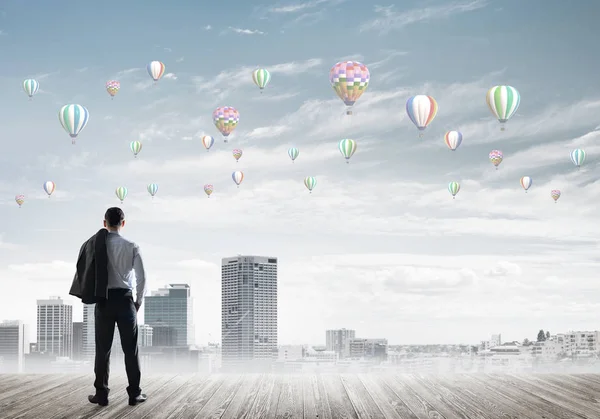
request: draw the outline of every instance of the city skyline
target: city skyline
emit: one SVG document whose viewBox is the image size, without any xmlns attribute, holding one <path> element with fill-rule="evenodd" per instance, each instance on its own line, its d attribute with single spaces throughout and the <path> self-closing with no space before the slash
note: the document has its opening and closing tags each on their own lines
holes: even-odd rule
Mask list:
<svg viewBox="0 0 600 419">
<path fill-rule="evenodd" d="M 27 0 L 0 6 L 0 42 L 5 60 L 1 75 L 3 151 L 0 158 L 0 319 L 21 319 L 35 329 L 36 300 L 58 294 L 73 302 L 74 321 L 81 321 L 81 304 L 67 297 L 79 248 L 100 226 L 106 208 L 120 204 L 128 220 L 123 234 L 140 245 L 151 290 L 172 283 L 188 283 L 192 291 L 197 342 L 220 341 L 221 307 L 220 259 L 227 254 L 277 255 L 278 261 L 278 339 L 282 343 L 322 342 L 324 329 L 353 328 L 359 337 L 385 337 L 392 343 L 476 342 L 494 330 L 502 330 L 507 339 L 522 340 L 544 326 L 552 330 L 597 329 L 597 249 L 600 227 L 595 214 L 600 201 L 599 162 L 600 61 L 594 54 L 600 3 L 574 8 L 559 2 L 493 2 L 481 0 L 430 1 L 378 6 L 356 0 L 331 0 L 263 5 L 234 1 L 225 14 L 194 1 L 179 9 L 160 2 L 95 4 L 60 0 L 61 5 Z M 369 67 L 372 79 L 350 118 L 329 84 L 329 70 L 337 61 L 357 59 Z M 488 88 L 507 83 L 521 92 L 521 105 L 503 133 L 484 102 Z M 439 113 L 421 137 L 405 115 L 406 100 L 415 94 L 431 94 L 439 104 Z M 74 145 L 56 118 L 60 107 L 73 102 L 87 107 L 91 118 Z M 216 106 L 235 106 L 240 112 L 240 124 L 226 145 L 210 118 Z M 259 65 L 269 70 L 273 79 L 261 95 L 249 73 Z M 153 59 L 165 62 L 166 74 L 154 86 L 144 67 Z M 336 146 L 343 137 L 357 140 L 357 150 L 347 165 Z M 444 132 L 456 129 L 464 134 L 463 144 L 453 153 L 443 143 Z M 585 148 L 588 159 L 578 171 L 568 158 L 573 148 Z M 29 101 L 21 85 L 30 76 L 40 81 L 40 91 Z M 503 150 L 505 159 L 496 171 L 487 158 L 492 149 Z M 122 88 L 112 101 L 105 89 L 106 80 L 119 79 Z M 207 153 L 199 139 L 204 133 L 215 137 L 214 147 Z M 305 176 L 315 176 L 318 183 L 310 195 L 302 183 Z M 520 176 L 531 176 L 534 184 L 526 194 L 519 185 Z M 446 189 L 450 180 L 462 183 L 454 201 Z M 246 176 L 238 189 L 231 179 L 231 172 L 240 169 Z M 130 189 L 122 206 L 114 193 L 119 185 Z M 47 181 L 56 182 L 56 191 L 48 199 L 41 186 Z M 144 145 L 135 159 L 128 144 L 137 139 Z M 301 151 L 294 164 L 286 154 L 290 146 Z M 145 190 L 154 181 L 160 186 L 153 200 Z M 550 196 L 551 189 L 560 189 L 563 195 L 555 205 Z M 46 18 L 31 26 L 31 9 Z M 213 183 L 215 192 L 207 199 L 201 187 Z M 233 147 L 244 150 L 238 164 L 231 155 Z M 21 209 L 13 199 L 21 193 L 27 197 Z M 118 10 L 107 25 L 106 10 Z"/>
</svg>

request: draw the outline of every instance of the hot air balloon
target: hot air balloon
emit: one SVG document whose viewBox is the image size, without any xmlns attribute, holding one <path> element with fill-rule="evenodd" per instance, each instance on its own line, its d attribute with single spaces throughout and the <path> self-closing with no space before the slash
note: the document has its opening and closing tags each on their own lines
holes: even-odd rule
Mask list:
<svg viewBox="0 0 600 419">
<path fill-rule="evenodd" d="M 149 75 L 151 76 L 155 83 L 163 76 L 166 68 L 164 63 L 163 63 L 159 61 L 151 61 L 147 66 L 147 70 Z"/>
<path fill-rule="evenodd" d="M 294 147 L 288 149 L 288 155 L 291 159 L 293 163 L 298 156 L 299 154 L 299 149 Z"/>
<path fill-rule="evenodd" d="M 457 182 L 450 182 L 448 185 L 448 190 L 451 194 L 453 198 L 453 200 L 460 190 L 460 184 Z"/>
<path fill-rule="evenodd" d="M 267 86 L 270 81 L 271 77 L 270 72 L 265 69 L 255 69 L 252 74 L 252 78 L 254 82 L 254 83 L 259 87 L 261 94 L 263 89 Z"/>
<path fill-rule="evenodd" d="M 232 173 L 232 178 L 238 187 L 239 189 L 239 186 L 243 180 L 244 178 L 244 173 L 240 171 L 236 171 Z"/>
<path fill-rule="evenodd" d="M 586 158 L 586 154 L 584 150 L 582 149 L 576 149 L 572 151 L 571 150 L 570 157 L 574 165 L 575 164 L 579 169 L 583 163 L 584 163 Z"/>
<path fill-rule="evenodd" d="M 433 97 L 425 95 L 417 95 L 408 99 L 406 106 L 407 113 L 410 119 L 419 131 L 424 131 L 429 124 L 433 121 L 438 111 L 438 105 L 436 101 Z M 422 137 L 424 133 L 420 133 L 419 136 Z"/>
<path fill-rule="evenodd" d="M 16 195 L 15 198 L 16 203 L 18 204 L 19 208 L 21 207 L 25 200 L 25 196 L 23 195 Z"/>
<path fill-rule="evenodd" d="M 349 163 L 349 160 L 355 152 L 357 147 L 356 141 L 351 139 L 342 139 L 339 143 L 338 147 L 341 153 L 345 158 L 346 159 L 346 163 Z"/>
<path fill-rule="evenodd" d="M 37 80 L 33 79 L 27 79 L 23 81 L 23 88 L 26 93 L 29 97 L 29 100 L 32 100 L 32 97 L 38 92 L 39 88 L 39 83 Z"/>
<path fill-rule="evenodd" d="M 559 190 L 552 190 L 551 192 L 551 196 L 552 198 L 555 202 L 556 203 L 558 199 L 559 199 L 561 195 L 561 191 Z"/>
<path fill-rule="evenodd" d="M 142 143 L 139 141 L 132 141 L 130 144 L 130 148 L 133 153 L 135 158 L 137 158 L 138 153 L 142 150 Z"/>
<path fill-rule="evenodd" d="M 501 124 L 501 131 L 505 130 L 504 124 L 516 113 L 520 103 L 520 94 L 514 87 L 501 85 L 502 86 L 495 86 L 489 89 L 486 96 L 486 100 L 489 108 L 491 111 Z"/>
<path fill-rule="evenodd" d="M 213 145 L 214 143 L 214 139 L 212 136 L 204 135 L 201 139 L 202 142 L 207 151 L 208 152 Z"/>
<path fill-rule="evenodd" d="M 445 143 L 448 147 L 450 150 L 454 151 L 461 145 L 463 138 L 463 136 L 461 132 L 457 131 L 449 131 L 445 133 L 444 139 Z"/>
<path fill-rule="evenodd" d="M 55 183 L 51 181 L 48 181 L 43 184 L 43 188 L 44 190 L 47 194 L 49 198 L 54 191 L 55 189 Z"/>
<path fill-rule="evenodd" d="M 234 149 L 232 152 L 233 157 L 235 158 L 236 162 L 241 158 L 243 153 L 241 149 Z"/>
<path fill-rule="evenodd" d="M 239 121 L 240 115 L 238 111 L 234 108 L 229 106 L 225 106 L 223 107 L 219 107 L 214 111 L 212 115 L 214 124 L 224 137 L 224 142 L 227 143 L 228 142 L 227 138 L 233 131 L 236 127 Z"/>
<path fill-rule="evenodd" d="M 313 177 L 309 176 L 304 179 L 304 183 L 305 187 L 309 190 L 309 193 L 312 193 L 312 191 L 316 185 L 317 183 L 317 181 L 315 177 Z"/>
<path fill-rule="evenodd" d="M 152 183 L 147 185 L 147 190 L 153 199 L 158 190 L 158 186 L 156 183 Z"/>
<path fill-rule="evenodd" d="M 520 183 L 522 187 L 525 190 L 526 194 L 529 188 L 530 188 L 532 184 L 532 180 L 531 177 L 527 176 L 525 176 L 520 179 Z"/>
<path fill-rule="evenodd" d="M 111 80 L 107 81 L 105 86 L 108 93 L 111 97 L 111 99 L 114 99 L 114 97 L 118 92 L 120 89 L 120 82 L 115 80 Z"/>
<path fill-rule="evenodd" d="M 213 192 L 214 189 L 212 184 L 208 184 L 204 185 L 204 192 L 206 193 L 207 197 L 211 197 L 210 196 Z"/>
<path fill-rule="evenodd" d="M 492 150 L 489 154 L 489 159 L 492 164 L 496 167 L 496 170 L 498 170 L 498 167 L 503 160 L 503 154 L 501 151 L 497 150 Z"/>
<path fill-rule="evenodd" d="M 116 195 L 122 204 L 128 193 L 128 191 L 126 187 L 118 187 L 115 192 Z"/>
<path fill-rule="evenodd" d="M 89 118 L 89 111 L 84 107 L 77 104 L 70 104 L 62 107 L 59 112 L 59 120 L 64 129 L 65 129 L 72 139 L 72 144 L 75 144 L 75 141 L 78 135 L 87 125 Z"/>
<path fill-rule="evenodd" d="M 331 69 L 329 76 L 330 82 L 334 90 L 338 96 L 344 103 L 347 107 L 346 114 L 351 116 L 352 112 L 352 108 L 355 103 L 361 96 L 368 87 L 370 79 L 370 73 L 367 67 L 362 63 L 354 61 L 337 62 Z"/>
</svg>

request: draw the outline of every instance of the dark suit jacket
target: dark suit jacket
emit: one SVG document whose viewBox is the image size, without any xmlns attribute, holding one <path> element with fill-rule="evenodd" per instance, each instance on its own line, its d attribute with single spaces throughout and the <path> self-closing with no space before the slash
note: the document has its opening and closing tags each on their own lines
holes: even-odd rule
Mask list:
<svg viewBox="0 0 600 419">
<path fill-rule="evenodd" d="M 80 298 L 84 304 L 92 304 L 103 301 L 108 300 L 108 259 L 106 243 L 108 230 L 102 228 L 82 245 L 77 262 L 77 269 L 69 294 Z"/>
</svg>

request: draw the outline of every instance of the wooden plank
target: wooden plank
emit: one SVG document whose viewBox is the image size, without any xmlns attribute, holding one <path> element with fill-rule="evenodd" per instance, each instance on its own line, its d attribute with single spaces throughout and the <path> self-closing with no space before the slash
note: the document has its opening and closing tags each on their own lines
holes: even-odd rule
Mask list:
<svg viewBox="0 0 600 419">
<path fill-rule="evenodd" d="M 290 418 L 299 419 L 303 418 L 303 400 L 301 400 L 301 396 L 299 390 L 299 383 L 293 374 L 282 374 L 281 376 L 280 389 L 281 387 L 275 418 L 277 419 Z"/>
<path fill-rule="evenodd" d="M 412 411 L 405 402 L 401 399 L 386 386 L 383 383 L 380 375 L 366 374 L 359 374 L 358 377 L 363 384 L 365 388 L 378 406 L 384 414 L 386 418 L 413 419 L 428 419 L 428 417 L 423 415 L 419 416 Z"/>
<path fill-rule="evenodd" d="M 555 374 L 536 374 L 534 377 L 546 386 L 551 387 L 560 392 L 582 401 L 587 404 L 596 405 L 600 402 L 599 391 L 592 388 L 588 385 L 574 381 L 570 375 L 563 375 L 559 376 Z"/>
<path fill-rule="evenodd" d="M 402 399 L 403 401 L 415 415 L 420 418 L 441 419 L 452 419 L 451 417 L 447 418 L 410 387 L 407 385 L 406 378 L 407 374 L 403 374 L 399 376 L 392 374 L 386 374 L 381 376 L 381 379 L 387 388 L 395 394 L 398 399 Z"/>
<path fill-rule="evenodd" d="M 64 374 L 52 374 L 48 375 L 39 375 L 33 381 L 29 380 L 22 384 L 15 386 L 11 389 L 0 393 L 0 411 L 8 405 L 17 403 L 21 400 L 30 398 L 32 394 L 38 394 L 60 385 L 65 381 Z"/>
<path fill-rule="evenodd" d="M 124 387 L 114 394 L 112 389 L 110 394 L 114 396 L 109 399 L 109 406 L 105 407 L 95 406 L 88 403 L 91 407 L 78 418 L 103 418 L 112 419 L 118 417 L 131 409 L 140 406 L 132 407 L 128 405 L 128 395 Z M 148 395 L 148 400 L 142 404 L 148 403 L 152 397 L 157 397 L 163 389 L 167 387 L 169 383 L 175 379 L 175 375 L 154 375 L 146 378 L 143 380 L 149 384 L 144 385 L 143 392 Z"/>
<path fill-rule="evenodd" d="M 477 419 L 490 419 L 490 416 L 477 407 L 471 404 L 468 399 L 462 398 L 460 394 L 448 381 L 447 377 L 440 375 L 433 376 L 429 374 L 424 375 L 417 375 L 413 376 L 414 379 L 438 399 L 445 404 L 452 410 L 459 412 L 466 418 Z"/>
<path fill-rule="evenodd" d="M 258 394 L 253 404 L 244 417 L 248 419 L 262 419 L 271 418 L 275 416 L 277 409 L 281 387 L 280 382 L 282 378 L 278 375 L 271 375 L 270 373 L 262 383 L 259 389 Z"/>
<path fill-rule="evenodd" d="M 345 391 L 349 398 L 359 418 L 386 419 L 386 417 L 356 374 L 341 374 L 341 382 Z"/>
<path fill-rule="evenodd" d="M 122 410 L 120 414 L 116 414 L 110 418 L 130 418 L 132 417 L 139 418 L 150 415 L 152 417 L 160 417 L 155 414 L 155 411 L 163 405 L 172 405 L 172 401 L 176 398 L 177 393 L 183 389 L 193 378 L 193 374 L 186 374 L 184 375 L 178 375 L 169 381 L 157 391 L 153 391 L 152 395 L 148 395 L 148 399 L 144 402 L 135 406 L 134 408 L 128 406 Z"/>
<path fill-rule="evenodd" d="M 585 377 L 578 374 L 571 374 L 567 375 L 557 374 L 548 374 L 561 380 L 566 380 L 574 384 L 579 388 L 586 389 L 594 394 L 600 394 L 600 384 L 594 382 Z"/>
<path fill-rule="evenodd" d="M 212 397 L 216 394 L 223 384 L 222 376 L 214 375 L 209 375 L 202 381 L 198 377 L 196 382 L 191 383 L 190 387 L 183 396 L 183 402 L 176 406 L 171 406 L 172 409 L 166 418 L 169 419 L 192 417 L 205 406 Z"/>
<path fill-rule="evenodd" d="M 581 418 L 579 415 L 574 416 L 569 412 L 555 405 L 550 401 L 544 399 L 524 389 L 509 385 L 500 380 L 498 375 L 482 374 L 474 374 L 469 377 L 483 384 L 487 392 L 496 392 L 520 405 L 524 415 L 528 412 L 535 412 L 539 417 L 543 416 L 546 419 L 558 419 Z"/>
<path fill-rule="evenodd" d="M 517 403 L 513 400 L 495 392 L 491 392 L 479 382 L 472 379 L 466 374 L 454 374 L 446 379 L 453 387 L 455 392 L 459 393 L 465 400 L 470 400 L 471 404 L 490 414 L 494 418 L 519 419 L 536 419 L 541 417 L 533 413 L 524 411 L 521 405 Z"/>
<path fill-rule="evenodd" d="M 193 416 L 190 416 L 189 419 L 193 418 L 196 419 L 216 419 L 220 418 L 235 396 L 243 381 L 243 376 L 239 375 L 222 375 L 221 378 L 224 382 L 223 386 L 219 390 L 208 402 L 202 409 Z"/>
<path fill-rule="evenodd" d="M 303 417 L 307 419 L 309 418 L 332 419 L 332 414 L 327 400 L 324 396 L 320 389 L 319 382 L 319 376 L 314 374 L 304 374 L 301 376 L 303 399 Z"/>
<path fill-rule="evenodd" d="M 302 378 L 300 374 L 294 374 L 291 381 L 292 389 L 292 397 L 294 401 L 293 407 L 294 417 L 297 417 L 301 419 L 304 417 L 304 404 L 302 382 Z"/>
<path fill-rule="evenodd" d="M 341 381 L 341 378 L 339 374 L 325 374 L 321 376 L 324 388 L 328 399 L 332 414 L 332 419 L 346 419 L 350 418 L 357 419 L 359 418 L 345 389 Z"/>
<path fill-rule="evenodd" d="M 199 392 L 197 387 L 203 387 L 205 383 L 208 379 L 207 375 L 190 374 L 182 376 L 187 378 L 186 382 L 180 386 L 177 390 L 173 392 L 161 403 L 157 406 L 155 406 L 147 413 L 141 416 L 136 416 L 141 419 L 146 418 L 166 418 L 183 405 L 191 392 L 193 391 L 197 396 Z"/>
<path fill-rule="evenodd" d="M 251 374 L 245 376 L 243 382 L 229 405 L 221 417 L 221 419 L 231 419 L 245 417 L 252 406 L 264 379 L 264 375 L 260 374 Z"/>
<path fill-rule="evenodd" d="M 80 376 L 72 378 L 68 376 L 64 377 L 61 384 L 41 393 L 31 393 L 29 398 L 24 399 L 19 402 L 1 409 L 2 418 L 9 419 L 15 419 L 25 417 L 43 417 L 44 413 L 53 409 L 52 404 L 57 400 L 69 396 L 73 391 L 77 391 L 90 377 Z M 37 416 L 29 412 L 37 412 Z"/>
<path fill-rule="evenodd" d="M 542 382 L 533 376 L 515 375 L 503 375 L 502 378 L 506 383 L 511 383 L 520 388 L 524 388 L 534 394 L 537 394 L 541 397 L 557 405 L 574 414 L 578 413 L 584 417 L 600 417 L 600 408 L 584 401 L 579 398 L 565 394 L 565 388 L 559 388 L 557 392 L 556 387 Z"/>
</svg>

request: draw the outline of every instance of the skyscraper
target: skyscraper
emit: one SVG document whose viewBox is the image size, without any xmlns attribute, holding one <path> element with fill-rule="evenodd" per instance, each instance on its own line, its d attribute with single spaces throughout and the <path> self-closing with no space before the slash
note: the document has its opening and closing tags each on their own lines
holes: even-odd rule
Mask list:
<svg viewBox="0 0 600 419">
<path fill-rule="evenodd" d="M 334 351 L 340 358 L 345 356 L 348 349 L 348 340 L 355 338 L 355 330 L 347 329 L 341 328 L 343 329 L 331 330 L 326 330 L 326 350 L 330 351 Z"/>
<path fill-rule="evenodd" d="M 71 303 L 63 300 L 59 297 L 51 297 L 50 299 L 44 300 L 37 300 L 37 351 L 60 357 L 72 357 L 73 339 L 72 307 Z"/>
<path fill-rule="evenodd" d="M 191 298 L 190 287 L 188 284 L 171 284 L 166 287 L 153 292 L 150 296 L 145 297 L 143 305 L 145 324 L 154 327 L 156 324 L 158 327 L 166 325 L 174 330 L 174 346 L 186 346 L 195 344 L 194 333 L 192 296 Z"/>
<path fill-rule="evenodd" d="M 93 360 L 95 356 L 95 304 L 83 304 L 83 346 L 82 350 L 83 352 L 83 359 L 88 360 Z"/>
<path fill-rule="evenodd" d="M 224 369 L 233 368 L 243 366 L 261 368 L 268 368 L 277 358 L 277 257 L 239 256 L 222 259 L 222 361 Z"/>
<path fill-rule="evenodd" d="M 83 360 L 83 349 L 84 343 L 83 338 L 84 322 L 73 322 L 73 360 Z"/>
<path fill-rule="evenodd" d="M 24 354 L 29 353 L 29 343 L 28 330 L 27 326 L 17 319 L 13 321 L 5 321 L 0 324 L 0 373 L 18 373 L 23 371 L 23 364 Z"/>
</svg>

